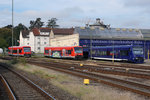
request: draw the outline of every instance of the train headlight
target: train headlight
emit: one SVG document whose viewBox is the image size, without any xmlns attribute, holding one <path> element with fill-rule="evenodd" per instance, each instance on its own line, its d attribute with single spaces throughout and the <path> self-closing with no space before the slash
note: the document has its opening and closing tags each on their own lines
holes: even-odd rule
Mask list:
<svg viewBox="0 0 150 100">
<path fill-rule="evenodd" d="M 137 60 L 139 58 L 136 57 L 135 59 Z"/>
</svg>

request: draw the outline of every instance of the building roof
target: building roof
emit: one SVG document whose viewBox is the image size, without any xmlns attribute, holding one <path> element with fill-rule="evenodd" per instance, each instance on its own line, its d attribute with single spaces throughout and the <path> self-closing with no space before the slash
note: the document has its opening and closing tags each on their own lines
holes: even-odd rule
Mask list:
<svg viewBox="0 0 150 100">
<path fill-rule="evenodd" d="M 75 29 L 75 33 L 79 33 L 80 38 L 90 38 L 92 37 L 94 39 L 99 39 L 104 38 L 113 39 L 111 38 L 116 39 L 114 38 L 118 39 L 116 38 L 121 39 L 142 39 L 143 37 L 143 36 L 140 30 L 135 29 L 131 29 L 117 28 L 111 28 L 107 29 L 109 28 L 105 28 L 99 27 L 100 28 L 96 27 L 76 27 Z"/>
<path fill-rule="evenodd" d="M 72 35 L 74 33 L 74 29 L 72 28 L 52 28 L 54 29 L 50 28 L 43 28 L 37 29 L 39 28 L 34 28 L 31 30 L 32 33 L 33 31 L 34 36 L 50 36 L 48 35 L 40 34 L 42 31 L 42 33 L 45 32 L 49 32 L 50 34 L 51 30 L 52 30 L 55 36 L 56 35 Z M 25 31 L 22 31 L 23 38 L 28 38 L 29 33 L 30 31 L 24 30 Z"/>
<path fill-rule="evenodd" d="M 72 35 L 74 32 L 74 28 L 54 28 L 53 30 L 52 28 L 54 35 Z"/>
<path fill-rule="evenodd" d="M 43 28 L 43 27 L 39 29 L 41 33 L 42 32 L 50 32 L 51 30 L 51 28 Z"/>
<path fill-rule="evenodd" d="M 142 34 L 143 34 L 144 39 L 150 39 L 150 29 L 140 29 Z"/>
<path fill-rule="evenodd" d="M 40 34 L 40 32 L 38 28 L 33 28 L 31 31 L 33 32 L 34 36 L 39 36 Z"/>
</svg>

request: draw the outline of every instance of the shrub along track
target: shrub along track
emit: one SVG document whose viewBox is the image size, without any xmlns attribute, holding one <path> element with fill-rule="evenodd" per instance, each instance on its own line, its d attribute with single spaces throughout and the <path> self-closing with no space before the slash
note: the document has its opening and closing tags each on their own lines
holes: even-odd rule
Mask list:
<svg viewBox="0 0 150 100">
<path fill-rule="evenodd" d="M 16 72 L 12 69 L 8 68 L 8 66 L 1 64 L 0 67 L 0 71 L 7 81 L 15 94 L 16 98 L 16 99 L 23 100 L 54 100 L 56 99 L 42 89 L 37 85 L 35 84 L 31 81 L 25 77 L 20 74 Z"/>
<path fill-rule="evenodd" d="M 132 91 L 132 92 L 140 94 L 146 96 L 150 97 L 150 86 L 136 82 L 130 81 L 125 80 L 111 77 L 106 76 L 92 73 L 91 72 L 87 72 L 77 69 L 71 68 L 71 67 L 67 65 L 63 65 L 58 63 L 49 63 L 38 61 L 32 61 L 34 60 L 30 61 L 32 60 L 28 61 L 29 64 L 32 64 L 36 65 L 50 69 L 51 69 L 62 72 L 77 76 L 83 78 L 87 78 L 94 81 L 106 84 L 111 86 L 120 88 L 125 90 Z"/>
</svg>

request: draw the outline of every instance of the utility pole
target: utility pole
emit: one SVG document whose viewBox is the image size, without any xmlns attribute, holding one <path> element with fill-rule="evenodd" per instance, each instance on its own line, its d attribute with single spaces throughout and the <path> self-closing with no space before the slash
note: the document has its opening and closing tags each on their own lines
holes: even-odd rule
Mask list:
<svg viewBox="0 0 150 100">
<path fill-rule="evenodd" d="M 90 33 L 90 57 L 92 60 L 92 33 Z"/>
<path fill-rule="evenodd" d="M 13 13 L 14 9 L 13 4 L 13 0 L 12 1 L 12 47 L 13 47 L 13 30 L 14 24 L 13 26 L 14 23 L 13 21 L 14 17 L 13 19 L 14 15 L 14 11 Z M 12 49 L 13 49 L 13 48 L 12 48 Z"/>
</svg>

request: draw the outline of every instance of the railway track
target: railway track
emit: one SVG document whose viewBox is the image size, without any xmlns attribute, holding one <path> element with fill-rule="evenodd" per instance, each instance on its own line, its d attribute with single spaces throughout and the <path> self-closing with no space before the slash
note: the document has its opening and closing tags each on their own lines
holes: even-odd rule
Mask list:
<svg viewBox="0 0 150 100">
<path fill-rule="evenodd" d="M 8 68 L 6 65 L 2 65 L 1 63 L 0 68 L 0 73 L 2 73 L 2 74 L 5 78 L 14 92 L 16 94 L 14 94 L 17 100 L 19 99 L 20 100 L 55 100 L 55 98 L 53 97 L 37 85 L 35 84 L 30 80 L 20 74 L 16 72 L 12 69 Z M 12 100 L 14 99 L 9 99 Z"/>
<path fill-rule="evenodd" d="M 0 94 L 1 92 L 0 96 L 0 100 L 16 100 L 16 98 L 10 87 L 4 77 L 0 74 Z"/>
<path fill-rule="evenodd" d="M 131 68 L 131 66 L 129 63 L 130 66 L 126 66 L 128 65 L 121 67 L 121 65 L 106 64 L 102 64 L 97 66 L 89 65 L 85 65 L 81 66 L 77 63 L 69 64 L 71 63 L 61 62 L 57 62 L 63 65 L 67 65 L 65 64 L 69 65 L 65 67 L 69 67 L 68 66 L 75 68 L 73 69 L 85 70 L 91 72 L 96 72 L 106 74 L 118 75 L 132 77 L 140 78 L 145 79 L 150 79 L 150 69 L 147 68 L 150 68 L 150 67 L 146 66 L 143 66 L 145 67 L 141 66 L 141 67 L 144 67 L 140 69 L 139 65 L 135 65 L 134 67 L 135 68 Z M 39 60 L 43 62 L 49 62 L 47 61 L 45 59 L 41 59 L 35 58 L 37 59 L 32 58 L 28 58 L 25 60 L 29 61 L 31 60 L 35 61 L 39 61 Z M 9 59 L 9 60 L 13 58 L 9 57 L 7 58 L 3 58 L 5 59 Z M 73 61 L 71 60 L 66 60 L 69 61 Z M 138 66 L 138 68 L 135 67 L 136 66 Z M 50 62 L 50 63 L 54 63 L 52 62 Z M 147 69 L 144 69 L 145 68 Z"/>
<path fill-rule="evenodd" d="M 47 62 L 44 60 L 42 60 L 30 58 L 31 59 L 27 59 L 27 61 L 28 63 L 40 66 L 51 69 L 63 72 L 74 75 L 79 77 L 86 78 L 87 78 L 94 81 L 106 84 L 111 86 L 120 88 L 125 90 L 132 91 L 132 92 L 140 94 L 145 96 L 150 97 L 150 86 L 148 85 L 142 84 L 138 82 L 130 81 L 125 80 L 112 77 L 102 75 L 91 73 L 91 72 L 84 69 L 84 67 L 92 67 L 90 66 L 79 66 L 79 64 L 75 64 L 71 65 L 72 64 L 61 63 Z M 143 78 L 143 77 L 142 75 L 138 74 L 140 76 L 138 76 L 139 78 Z M 97 68 L 93 68 L 94 70 L 100 67 L 94 66 L 95 67 Z M 147 78 L 145 79 L 150 79 L 149 78 L 149 76 L 146 76 Z M 136 76 L 134 76 L 135 74 L 132 76 L 134 77 L 138 77 Z M 102 66 L 104 67 L 102 68 L 108 68 L 106 67 Z M 129 74 L 126 76 L 130 76 Z M 126 72 L 125 72 L 126 74 L 128 73 Z M 104 70 L 103 72 L 105 72 Z M 133 74 L 132 72 L 131 74 Z M 145 77 L 144 75 L 144 79 Z M 120 76 L 120 73 L 119 74 Z"/>
<path fill-rule="evenodd" d="M 92 72 L 96 72 L 106 74 L 120 75 L 123 76 L 133 77 L 145 79 L 150 79 L 150 70 L 145 70 L 141 69 L 143 70 L 135 69 L 130 69 L 119 67 L 115 67 L 101 66 L 103 65 L 99 66 L 95 66 L 87 65 L 80 66 L 80 64 L 72 64 L 57 62 L 57 64 L 61 65 L 65 65 L 64 67 L 68 68 L 72 68 L 85 71 Z M 39 62 L 43 63 L 56 64 L 56 62 L 48 62 L 44 60 L 34 59 L 33 58 L 32 61 L 38 61 L 37 62 L 41 61 Z M 27 59 L 27 61 L 31 61 L 32 60 L 31 59 Z"/>
<path fill-rule="evenodd" d="M 50 69 L 51 69 L 62 72 L 66 73 L 80 77 L 84 78 L 88 78 L 89 79 L 97 82 L 106 84 L 111 86 L 120 88 L 125 90 L 132 91 L 132 92 L 140 94 L 145 96 L 150 97 L 150 86 L 148 85 L 142 84 L 137 82 L 129 81 L 125 80 L 112 77 L 96 74 L 88 72 L 81 71 L 81 70 L 66 68 L 65 65 L 61 65 L 55 64 L 46 63 L 30 61 L 29 63 L 32 64 L 44 67 Z"/>
</svg>

